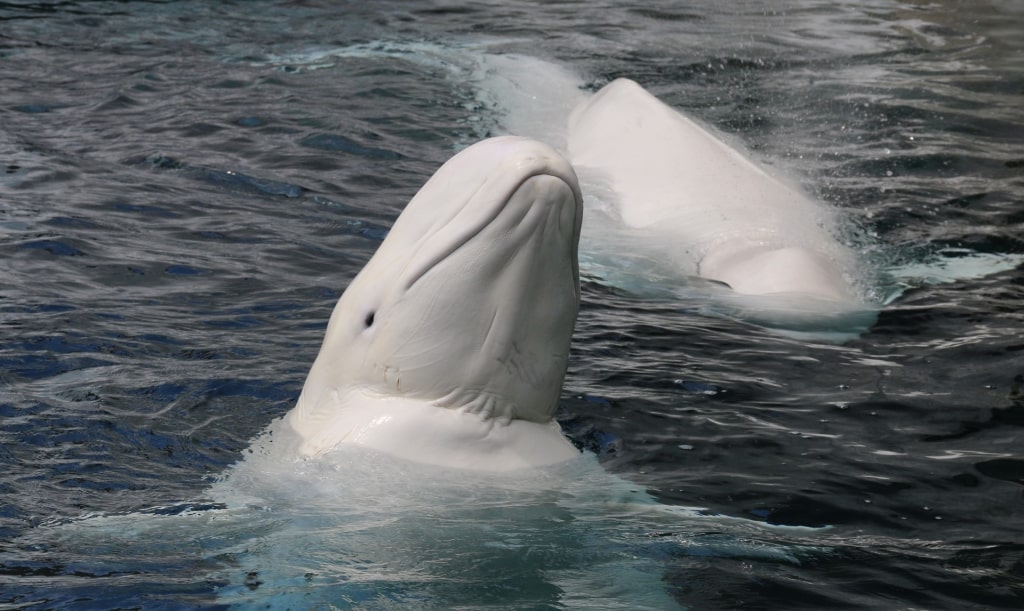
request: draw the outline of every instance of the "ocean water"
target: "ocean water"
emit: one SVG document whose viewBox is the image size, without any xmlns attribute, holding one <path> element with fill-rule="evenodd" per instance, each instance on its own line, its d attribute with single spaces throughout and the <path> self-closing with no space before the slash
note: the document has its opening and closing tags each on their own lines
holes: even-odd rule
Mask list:
<svg viewBox="0 0 1024 611">
<path fill-rule="evenodd" d="M 670 294 L 642 297 L 587 274 L 559 419 L 570 438 L 597 454 L 604 470 L 640 487 L 666 506 L 705 507 L 710 513 L 779 526 L 822 527 L 799 539 L 824 551 L 785 561 L 678 545 L 646 566 L 680 606 L 696 609 L 991 609 L 1024 607 L 1024 239 L 1024 12 L 1013 1 L 750 2 L 476 2 L 5 2 L 0 7 L 0 605 L 5 609 L 216 608 L 220 583 L 203 577 L 211 560 L 197 552 L 194 562 L 128 546 L 115 571 L 102 572 L 81 548 L 25 544 L 44 529 L 86 516 L 121 516 L 199 500 L 270 422 L 293 406 L 338 294 L 371 255 L 412 193 L 457 149 L 503 130 L 509 116 L 548 117 L 542 99 L 534 109 L 502 97 L 489 56 L 528 57 L 578 76 L 585 92 L 624 75 L 668 102 L 735 138 L 844 216 L 848 239 L 872 273 L 865 289 L 881 310 L 870 329 L 839 341 L 780 334 Z M 510 608 L 558 608 L 558 596 L 518 605 L 511 591 L 489 601 Z M 439 608 L 459 601 L 458 588 L 431 600 Z M 375 608 L 374 599 L 354 597 L 349 606 Z"/>
</svg>

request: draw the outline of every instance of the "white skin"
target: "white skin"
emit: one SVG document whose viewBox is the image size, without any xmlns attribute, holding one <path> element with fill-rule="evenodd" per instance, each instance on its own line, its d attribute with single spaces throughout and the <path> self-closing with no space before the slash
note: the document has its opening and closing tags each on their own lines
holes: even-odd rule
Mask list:
<svg viewBox="0 0 1024 611">
<path fill-rule="evenodd" d="M 739 148 L 668 106 L 627 78 L 613 81 L 573 111 L 569 127 L 569 158 L 575 166 L 598 172 L 617 194 L 617 209 L 625 226 L 644 230 L 652 244 L 663 245 L 666 258 L 685 272 L 728 284 L 735 292 L 750 295 L 792 294 L 839 304 L 856 304 L 859 299 L 847 276 L 853 265 L 851 253 L 830 234 L 829 211 L 749 159 Z"/>
<path fill-rule="evenodd" d="M 420 462 L 479 469 L 505 470 L 565 461 L 577 454 L 552 421 L 567 365 L 569 344 L 579 304 L 578 244 L 583 201 L 571 166 L 548 146 L 524 138 L 502 137 L 480 142 L 448 160 L 409 203 L 376 253 L 342 295 L 331 317 L 321 350 L 310 372 L 297 404 L 284 420 L 300 436 L 300 453 L 314 456 L 344 443 L 357 443 Z"/>
</svg>

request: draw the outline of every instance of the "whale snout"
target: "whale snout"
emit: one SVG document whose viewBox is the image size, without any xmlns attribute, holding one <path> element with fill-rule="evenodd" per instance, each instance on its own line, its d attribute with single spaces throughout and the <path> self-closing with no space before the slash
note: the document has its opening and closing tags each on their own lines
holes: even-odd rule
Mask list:
<svg viewBox="0 0 1024 611">
<path fill-rule="evenodd" d="M 515 252 L 521 252 L 523 242 L 536 243 L 532 235 L 537 230 L 550 241 L 558 238 L 551 232 L 564 230 L 562 239 L 574 270 L 579 267 L 576 256 L 582 218 L 582 197 L 577 177 L 571 165 L 551 147 L 535 140 L 509 136 L 485 140 L 461 152 L 446 163 L 419 192 L 396 223 L 391 233 L 406 249 L 407 262 L 400 272 L 402 290 L 409 290 L 437 266 L 452 262 L 460 251 L 475 247 L 477 257 L 497 265 L 504 261 L 501 248 L 513 242 Z"/>
</svg>

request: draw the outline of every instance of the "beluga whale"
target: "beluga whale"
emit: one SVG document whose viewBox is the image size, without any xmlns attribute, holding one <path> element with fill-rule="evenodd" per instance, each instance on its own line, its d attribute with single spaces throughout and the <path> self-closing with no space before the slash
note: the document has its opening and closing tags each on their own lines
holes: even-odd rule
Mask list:
<svg viewBox="0 0 1024 611">
<path fill-rule="evenodd" d="M 568 118 L 567 154 L 587 188 L 594 180 L 611 193 L 617 218 L 629 229 L 642 234 L 651 249 L 682 273 L 703 278 L 741 295 L 771 317 L 786 317 L 788 312 L 799 317 L 832 316 L 866 309 L 858 284 L 858 272 L 855 254 L 837 238 L 833 212 L 751 158 L 742 148 L 659 100 L 631 79 L 617 78 L 574 108 Z"/>
<path fill-rule="evenodd" d="M 506 470 L 557 463 L 579 455 L 553 420 L 568 361 L 569 347 L 580 299 L 577 253 L 582 217 L 582 199 L 576 175 L 566 160 L 551 148 L 535 140 L 508 136 L 484 140 L 460 152 L 443 165 L 408 204 L 375 254 L 346 289 L 332 313 L 320 351 L 308 375 L 296 406 L 284 419 L 284 425 L 298 436 L 300 455 L 318 456 L 344 444 L 355 444 L 421 463 L 486 470 Z"/>
</svg>

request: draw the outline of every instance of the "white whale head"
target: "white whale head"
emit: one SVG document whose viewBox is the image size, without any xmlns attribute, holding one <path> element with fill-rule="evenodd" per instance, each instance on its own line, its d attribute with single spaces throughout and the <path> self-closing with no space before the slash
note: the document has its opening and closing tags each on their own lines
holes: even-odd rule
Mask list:
<svg viewBox="0 0 1024 611">
<path fill-rule="evenodd" d="M 567 366 L 570 340 L 579 305 L 578 245 L 582 215 L 582 200 L 575 172 L 552 148 L 535 141 L 512 136 L 485 140 L 461 152 L 444 164 L 408 204 L 375 254 L 347 288 L 332 313 L 321 350 L 309 374 L 296 408 L 285 419 L 304 441 L 303 454 L 318 454 L 344 441 L 358 441 L 385 420 L 400 418 L 403 409 L 454 411 L 494 428 L 516 420 L 551 423 Z"/>
</svg>

